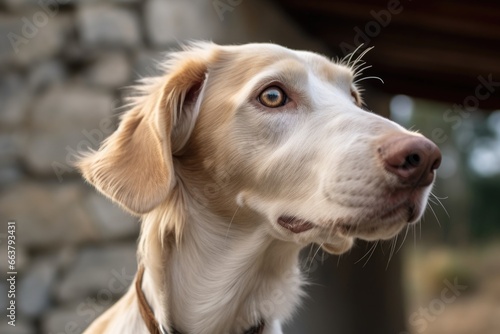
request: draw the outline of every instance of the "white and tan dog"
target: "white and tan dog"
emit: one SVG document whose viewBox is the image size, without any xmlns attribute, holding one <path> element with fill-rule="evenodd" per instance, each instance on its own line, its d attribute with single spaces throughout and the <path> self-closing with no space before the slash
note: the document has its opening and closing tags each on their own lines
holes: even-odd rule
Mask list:
<svg viewBox="0 0 500 334">
<path fill-rule="evenodd" d="M 124 115 L 117 131 L 104 142 L 99 150 L 82 158 L 79 165 L 84 177 L 100 191 L 129 211 L 143 217 L 138 254 L 140 271 L 136 283 L 121 300 L 91 325 L 85 333 L 170 333 L 199 334 L 282 333 L 280 323 L 290 317 L 300 300 L 302 279 L 298 263 L 299 250 L 314 242 L 330 253 L 342 253 L 351 248 L 355 238 L 370 240 L 390 238 L 422 216 L 441 156 L 437 147 L 424 137 L 363 109 L 352 64 L 333 62 L 315 53 L 292 50 L 272 44 L 252 44 L 237 46 L 220 46 L 209 43 L 196 43 L 168 56 L 163 76 L 146 80 L 139 88 L 141 92 Z"/>
</svg>

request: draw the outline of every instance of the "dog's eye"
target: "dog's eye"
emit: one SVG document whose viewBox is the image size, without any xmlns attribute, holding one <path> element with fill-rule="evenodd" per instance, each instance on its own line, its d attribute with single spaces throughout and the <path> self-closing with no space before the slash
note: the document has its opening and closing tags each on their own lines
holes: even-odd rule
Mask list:
<svg viewBox="0 0 500 334">
<path fill-rule="evenodd" d="M 276 108 L 285 105 L 287 101 L 287 97 L 283 90 L 280 88 L 276 86 L 272 86 L 265 89 L 259 96 L 259 102 L 265 106 L 271 108 Z"/>
</svg>

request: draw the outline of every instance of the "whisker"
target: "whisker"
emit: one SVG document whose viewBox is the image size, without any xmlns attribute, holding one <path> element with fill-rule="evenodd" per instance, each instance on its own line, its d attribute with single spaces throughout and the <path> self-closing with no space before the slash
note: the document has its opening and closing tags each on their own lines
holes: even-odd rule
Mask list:
<svg viewBox="0 0 500 334">
<path fill-rule="evenodd" d="M 416 244 L 416 224 L 415 224 L 411 227 L 413 227 L 413 231 L 414 243 L 414 249 L 416 250 L 417 247 L 416 246 L 417 242 Z"/>
<path fill-rule="evenodd" d="M 359 68 L 363 68 L 362 67 L 367 64 L 366 63 L 365 61 L 361 61 L 357 66 L 351 68 L 351 69 L 354 73 L 358 73 L 359 72 Z"/>
<path fill-rule="evenodd" d="M 439 197 L 435 195 L 435 194 L 431 192 L 432 195 L 437 199 L 442 199 L 442 200 L 450 198 L 448 196 L 444 197 Z"/>
<path fill-rule="evenodd" d="M 443 200 L 448 198 L 449 197 L 440 198 L 431 192 L 430 194 L 436 199 L 441 206 L 447 215 L 449 219 L 450 217 L 450 216 L 448 212 L 443 204 L 440 200 L 440 199 L 444 199 Z"/>
<path fill-rule="evenodd" d="M 321 258 L 321 264 L 324 264 L 325 258 L 326 260 L 325 256 L 325 253 L 326 252 L 322 251 Z"/>
<path fill-rule="evenodd" d="M 429 208 L 430 208 L 431 211 L 436 219 L 436 220 L 438 224 L 440 228 L 441 226 L 439 219 L 436 214 L 434 210 L 431 205 L 426 206 Z"/>
<path fill-rule="evenodd" d="M 402 242 L 398 249 L 397 248 L 396 253 L 398 253 L 402 248 L 406 240 L 408 234 L 409 228 L 411 226 L 407 225 L 404 237 Z"/>
<path fill-rule="evenodd" d="M 370 255 L 364 264 L 363 267 L 364 268 L 367 264 L 373 255 L 375 251 L 377 246 L 378 246 L 379 242 L 380 241 L 376 241 L 374 245 L 373 249 Z"/>
<path fill-rule="evenodd" d="M 353 78 L 357 78 L 359 76 L 366 70 L 373 67 L 372 65 L 368 65 L 364 67 L 362 67 L 362 68 L 358 70 L 356 68 L 356 71 L 353 77 Z"/>
<path fill-rule="evenodd" d="M 349 58 L 346 64 L 346 65 L 350 66 L 349 65 L 351 62 L 353 56 L 359 49 L 363 47 L 364 43 L 361 43 L 356 49 L 349 54 L 348 54 L 341 60 L 344 61 L 346 57 L 350 57 Z"/>
<path fill-rule="evenodd" d="M 308 271 L 309 273 L 312 266 L 313 262 L 313 261 L 321 248 L 324 243 L 323 241 L 318 247 L 318 248 L 314 254 L 312 258 L 310 264 L 310 268 L 309 266 Z"/>
<path fill-rule="evenodd" d="M 376 247 L 376 243 L 374 243 L 361 258 L 356 261 L 355 264 L 359 263 L 361 261 L 371 252 L 373 247 Z"/>
<path fill-rule="evenodd" d="M 313 259 L 312 260 L 311 255 L 313 250 L 314 244 L 311 244 L 310 247 L 308 255 L 306 259 L 305 267 L 309 268 L 306 271 L 308 275 L 310 270 L 310 269 L 312 265 Z M 309 265 L 308 263 L 309 261 Z"/>
<path fill-rule="evenodd" d="M 382 80 L 380 77 L 376 76 L 366 76 L 368 77 L 363 77 L 354 81 L 354 84 L 356 84 L 362 81 L 369 79 L 376 79 L 380 81 L 384 84 L 383 78 Z"/>
<path fill-rule="evenodd" d="M 364 55 L 365 55 L 375 47 L 372 47 L 374 46 L 370 47 L 366 49 L 362 52 L 360 54 L 352 64 L 351 67 L 354 67 L 357 63 L 357 62 L 361 60 Z"/>
<path fill-rule="evenodd" d="M 397 240 L 398 236 L 396 235 L 394 239 L 391 240 L 391 244 L 389 258 L 386 266 L 386 270 L 388 269 L 390 262 L 394 254 L 395 248 L 396 248 Z"/>
</svg>

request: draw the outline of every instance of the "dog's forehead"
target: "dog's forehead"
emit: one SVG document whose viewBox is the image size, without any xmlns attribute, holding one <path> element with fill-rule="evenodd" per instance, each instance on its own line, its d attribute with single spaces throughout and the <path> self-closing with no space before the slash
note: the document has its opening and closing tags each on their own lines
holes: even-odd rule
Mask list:
<svg viewBox="0 0 500 334">
<path fill-rule="evenodd" d="M 349 82 L 349 86 L 353 78 L 353 73 L 352 69 L 348 67 L 337 62 L 332 61 L 323 56 L 313 52 L 305 51 L 295 51 L 307 65 L 307 67 L 321 79 L 328 82 L 333 83 L 338 83 L 343 86 Z"/>
<path fill-rule="evenodd" d="M 353 73 L 350 68 L 332 61 L 326 57 L 316 53 L 308 51 L 293 50 L 279 45 L 267 43 L 256 43 L 233 46 L 226 46 L 219 50 L 218 59 L 217 74 L 223 74 L 226 83 L 233 87 L 236 87 L 245 82 L 247 82 L 261 73 L 270 70 L 299 72 L 308 73 L 317 77 L 322 81 L 339 84 L 342 86 L 350 86 L 352 81 Z M 226 80 L 230 77 L 237 80 Z"/>
<path fill-rule="evenodd" d="M 328 82 L 351 82 L 353 75 L 352 70 L 348 67 L 330 60 L 324 56 L 310 51 L 294 50 L 279 45 L 267 43 L 255 43 L 236 46 L 231 46 L 226 49 L 231 56 L 225 57 L 228 62 L 233 62 L 236 66 L 241 67 L 251 66 L 251 75 L 273 66 L 274 64 L 281 63 L 285 60 L 291 60 L 288 64 L 295 64 L 294 66 L 302 68 L 314 74 L 321 79 Z"/>
</svg>

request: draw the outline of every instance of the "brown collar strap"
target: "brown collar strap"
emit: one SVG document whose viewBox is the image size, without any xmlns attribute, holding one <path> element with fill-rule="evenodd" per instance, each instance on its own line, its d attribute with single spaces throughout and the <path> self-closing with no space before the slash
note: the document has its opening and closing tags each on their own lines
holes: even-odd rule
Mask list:
<svg viewBox="0 0 500 334">
<path fill-rule="evenodd" d="M 141 315 L 150 334 L 162 334 L 160 327 L 149 304 L 148 303 L 144 294 L 142 290 L 142 282 L 144 271 L 144 266 L 140 265 L 138 269 L 136 281 L 135 286 L 138 299 L 139 309 Z"/>
<path fill-rule="evenodd" d="M 135 285 L 136 293 L 138 298 L 139 310 L 145 324 L 150 334 L 169 334 L 169 332 L 161 327 L 156 319 L 152 310 L 148 302 L 147 301 L 142 289 L 142 281 L 144 273 L 144 266 L 140 265 L 138 269 L 136 281 Z M 262 334 L 265 326 L 264 320 L 261 320 L 258 325 L 252 327 L 244 332 L 244 334 Z M 174 329 L 172 329 L 171 334 L 182 334 Z"/>
</svg>

